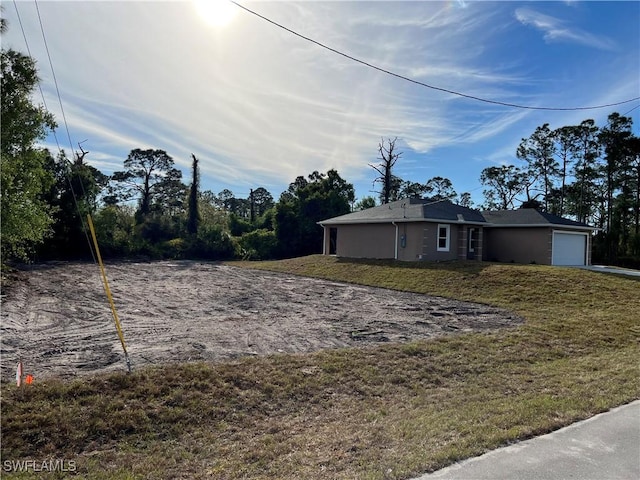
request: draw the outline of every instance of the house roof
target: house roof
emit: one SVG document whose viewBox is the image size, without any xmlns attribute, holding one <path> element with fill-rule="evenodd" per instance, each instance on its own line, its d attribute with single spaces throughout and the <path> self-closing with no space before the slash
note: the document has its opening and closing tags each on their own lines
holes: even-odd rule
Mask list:
<svg viewBox="0 0 640 480">
<path fill-rule="evenodd" d="M 561 226 L 579 230 L 595 230 L 595 228 L 585 224 L 533 209 L 527 209 L 492 211 L 486 211 L 482 212 L 455 204 L 447 200 L 441 200 L 414 198 L 409 198 L 382 205 L 317 222 L 322 225 L 364 224 L 369 223 L 438 222 L 483 225 L 490 227 L 540 227 Z"/>
<path fill-rule="evenodd" d="M 414 222 L 419 221 L 436 221 L 461 223 L 484 224 L 486 220 L 479 211 L 457 205 L 445 200 L 422 199 L 418 198 L 408 198 L 379 206 L 351 213 L 321 221 L 320 225 L 332 225 L 366 223 Z"/>
<path fill-rule="evenodd" d="M 582 222 L 578 222 L 545 212 L 541 212 L 535 209 L 520 209 L 516 210 L 484 211 L 481 213 L 487 221 L 494 227 L 522 227 L 559 226 L 572 227 L 576 229 L 594 230 L 594 228 Z"/>
</svg>

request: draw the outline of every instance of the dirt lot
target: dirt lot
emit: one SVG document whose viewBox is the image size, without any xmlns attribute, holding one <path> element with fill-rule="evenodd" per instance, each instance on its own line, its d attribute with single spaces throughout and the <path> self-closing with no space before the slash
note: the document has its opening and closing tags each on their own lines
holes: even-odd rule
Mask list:
<svg viewBox="0 0 640 480">
<path fill-rule="evenodd" d="M 326 348 L 371 346 L 384 342 L 403 342 L 440 335 L 517 325 L 522 321 L 510 313 L 488 306 L 394 291 L 238 268 L 220 264 L 182 261 L 170 262 L 108 264 L 106 269 L 134 369 L 143 365 L 201 360 L 214 361 L 279 352 L 308 352 Z M 125 370 L 124 357 L 96 265 L 88 263 L 56 263 L 36 266 L 19 273 L 19 280 L 10 286 L 2 301 L 1 328 L 2 380 L 12 380 L 19 356 L 23 360 L 26 372 L 40 378 L 54 375 L 66 377 L 104 371 Z"/>
</svg>

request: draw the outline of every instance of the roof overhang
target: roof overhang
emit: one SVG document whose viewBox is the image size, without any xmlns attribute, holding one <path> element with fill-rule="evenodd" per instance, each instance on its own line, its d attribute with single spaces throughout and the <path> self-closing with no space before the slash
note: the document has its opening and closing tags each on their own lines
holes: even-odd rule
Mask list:
<svg viewBox="0 0 640 480">
<path fill-rule="evenodd" d="M 322 226 L 352 225 L 361 224 L 389 224 L 391 225 L 395 223 L 438 223 L 461 224 L 465 224 L 485 226 L 490 225 L 486 222 L 474 221 L 445 219 L 427 218 L 400 218 L 398 219 L 360 219 L 344 221 L 330 221 L 332 220 L 316 222 Z"/>
<path fill-rule="evenodd" d="M 487 226 L 493 228 L 549 228 L 562 229 L 573 230 L 592 231 L 596 231 L 600 229 L 596 227 L 568 225 L 551 223 L 535 224 L 502 224 L 488 223 Z"/>
<path fill-rule="evenodd" d="M 316 223 L 322 226 L 360 225 L 369 224 L 387 224 L 391 225 L 399 223 L 443 223 L 482 226 L 489 228 L 550 228 L 571 230 L 588 231 L 594 232 L 600 230 L 598 227 L 568 225 L 547 223 L 539 224 L 498 224 L 486 222 L 428 218 L 403 218 L 399 219 L 360 219 L 345 221 L 321 221 Z"/>
</svg>

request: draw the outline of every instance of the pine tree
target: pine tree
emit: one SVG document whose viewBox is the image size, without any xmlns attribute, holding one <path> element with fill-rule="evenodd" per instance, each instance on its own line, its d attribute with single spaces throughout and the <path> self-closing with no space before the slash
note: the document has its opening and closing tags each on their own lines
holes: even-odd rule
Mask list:
<svg viewBox="0 0 640 480">
<path fill-rule="evenodd" d="M 201 220 L 198 206 L 199 186 L 199 180 L 198 161 L 194 154 L 192 154 L 193 163 L 192 164 L 192 183 L 190 189 L 188 205 L 188 213 L 187 230 L 189 234 L 194 235 L 198 234 L 198 228 Z"/>
</svg>

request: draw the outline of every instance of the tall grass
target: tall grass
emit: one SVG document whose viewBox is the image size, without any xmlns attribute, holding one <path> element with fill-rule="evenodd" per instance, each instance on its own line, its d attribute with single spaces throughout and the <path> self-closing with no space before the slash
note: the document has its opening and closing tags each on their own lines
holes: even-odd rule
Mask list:
<svg viewBox="0 0 640 480">
<path fill-rule="evenodd" d="M 546 432 L 640 397 L 639 347 L 640 329 L 640 281 L 574 269 L 548 267 L 465 263 L 435 264 L 396 264 L 388 262 L 342 261 L 329 257 L 314 256 L 291 260 L 237 265 L 404 290 L 490 304 L 510 309 L 526 319 L 524 326 L 499 332 L 460 335 L 433 340 L 365 349 L 331 350 L 304 355 L 276 355 L 218 364 L 171 365 L 143 370 L 130 375 L 105 375 L 66 383 L 53 380 L 20 390 L 5 384 L 2 389 L 2 460 L 64 458 L 77 461 L 79 478 L 257 478 L 375 479 L 406 478 L 499 446 Z M 34 472 L 16 477 L 38 478 Z"/>
</svg>

